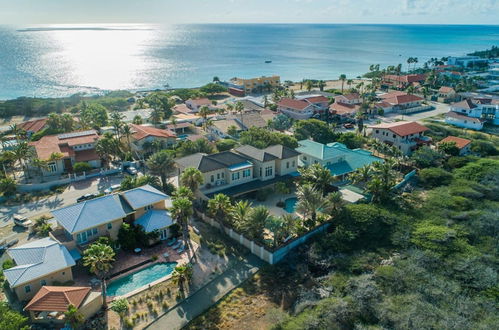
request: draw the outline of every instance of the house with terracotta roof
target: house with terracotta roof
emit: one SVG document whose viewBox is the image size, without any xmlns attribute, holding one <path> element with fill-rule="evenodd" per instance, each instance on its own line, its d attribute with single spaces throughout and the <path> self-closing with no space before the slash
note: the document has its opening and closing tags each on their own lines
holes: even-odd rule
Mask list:
<svg viewBox="0 0 499 330">
<path fill-rule="evenodd" d="M 427 107 L 423 107 L 422 103 L 424 99 L 418 96 L 399 91 L 396 91 L 384 94 L 379 96 L 380 101 L 374 105 L 378 108 L 382 108 L 385 113 L 394 112 L 399 112 L 408 113 L 425 110 L 427 109 Z"/>
<path fill-rule="evenodd" d="M 18 124 L 18 127 L 23 130 L 26 131 L 28 137 L 38 132 L 47 127 L 47 118 L 39 118 L 41 119 L 36 119 L 28 121 Z"/>
<path fill-rule="evenodd" d="M 362 101 L 360 95 L 357 93 L 348 93 L 350 94 L 340 95 L 334 97 L 335 103 L 340 103 L 345 104 L 354 105 L 362 103 Z"/>
<path fill-rule="evenodd" d="M 447 136 L 446 138 L 442 139 L 439 143 L 439 144 L 444 143 L 455 143 L 456 146 L 459 150 L 459 155 L 468 155 L 471 151 L 471 145 L 472 141 L 471 140 L 453 136 Z"/>
<path fill-rule="evenodd" d="M 416 122 L 412 122 L 400 121 L 401 122 L 385 123 L 371 126 L 367 126 L 372 129 L 371 133 L 371 137 L 376 139 L 379 141 L 395 147 L 401 151 L 405 155 L 410 154 L 419 147 L 423 145 L 428 145 L 432 142 L 431 138 L 424 136 L 424 132 L 430 129 Z"/>
<path fill-rule="evenodd" d="M 103 301 L 101 293 L 96 291 L 92 291 L 90 287 L 56 286 L 43 286 L 23 309 L 29 313 L 30 321 L 33 323 L 63 326 L 67 321 L 65 317 L 65 312 L 67 312 L 70 305 L 74 306 L 81 314 L 86 321 L 97 313 L 101 309 Z"/>
<path fill-rule="evenodd" d="M 7 256 L 15 262 L 15 266 L 11 268 L 4 270 L 4 275 L 11 289 L 20 301 L 24 301 L 32 298 L 42 286 L 71 281 L 73 277 L 71 268 L 76 264 L 74 259 L 66 247 L 50 237 L 32 241 L 22 245 L 7 249 Z"/>
<path fill-rule="evenodd" d="M 166 202 L 170 197 L 149 185 L 131 189 L 131 190 L 103 196 L 60 208 L 51 212 L 56 222 L 57 226 L 49 235 L 62 244 L 73 250 L 86 245 L 102 236 L 108 237 L 114 240 L 118 237 L 119 230 L 124 222 L 131 224 L 137 221 L 141 224 L 149 223 L 151 216 L 157 225 L 160 221 L 165 220 L 163 228 L 169 227 L 172 223 L 168 220 L 166 216 L 158 220 L 158 214 L 148 214 L 155 210 L 166 213 Z M 144 226 L 145 230 L 152 227 Z M 140 220 L 143 217 L 150 219 Z"/>
<path fill-rule="evenodd" d="M 424 82 L 426 78 L 426 74 L 416 74 L 400 75 L 396 75 L 390 74 L 383 77 L 383 85 L 388 86 L 395 88 L 404 90 L 415 83 L 420 83 Z"/>
<path fill-rule="evenodd" d="M 282 113 L 290 117 L 291 118 L 299 120 L 308 119 L 313 116 L 316 109 L 314 105 L 304 100 L 293 99 L 289 98 L 282 98 L 277 104 L 277 110 Z"/>
<path fill-rule="evenodd" d="M 438 102 L 440 102 L 447 103 L 457 101 L 455 100 L 460 98 L 454 89 L 454 88 L 446 86 L 443 86 L 439 88 L 438 93 Z"/>
<path fill-rule="evenodd" d="M 95 130 L 86 130 L 60 134 L 56 135 L 46 135 L 39 140 L 28 143 L 34 150 L 38 158 L 42 160 L 48 161 L 48 169 L 42 169 L 42 175 L 56 175 L 64 173 L 73 173 L 73 164 L 82 162 L 87 163 L 93 168 L 101 168 L 101 159 L 95 149 L 99 136 Z M 54 157 L 55 154 L 60 157 Z"/>
<path fill-rule="evenodd" d="M 197 98 L 195 99 L 189 99 L 185 101 L 185 106 L 186 104 L 187 108 L 191 110 L 191 113 L 195 113 L 199 112 L 200 108 L 204 106 L 208 107 L 212 110 L 216 110 L 216 107 L 214 107 L 211 101 L 207 98 Z"/>
<path fill-rule="evenodd" d="M 332 104 L 331 104 L 329 108 L 330 113 L 334 115 L 337 115 L 343 117 L 354 117 L 356 113 L 360 110 L 360 105 L 358 104 L 351 104 L 340 102 L 336 102 Z"/>
<path fill-rule="evenodd" d="M 144 150 L 144 144 L 159 143 L 164 147 L 175 145 L 177 137 L 175 133 L 171 130 L 166 129 L 162 129 L 147 125 L 143 125 L 129 124 L 132 131 L 132 135 L 130 137 L 130 142 L 132 150 L 136 152 L 142 153 Z M 126 138 L 127 137 L 123 137 L 123 142 L 127 143 Z"/>
</svg>

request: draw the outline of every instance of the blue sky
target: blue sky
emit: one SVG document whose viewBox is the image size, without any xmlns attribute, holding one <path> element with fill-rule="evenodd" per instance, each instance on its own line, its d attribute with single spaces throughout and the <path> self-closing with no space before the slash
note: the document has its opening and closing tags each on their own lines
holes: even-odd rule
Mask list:
<svg viewBox="0 0 499 330">
<path fill-rule="evenodd" d="M 499 24 L 499 0 L 179 0 L 0 0 L 0 24 L 87 23 L 293 23 L 385 23 L 426 24 Z"/>
</svg>

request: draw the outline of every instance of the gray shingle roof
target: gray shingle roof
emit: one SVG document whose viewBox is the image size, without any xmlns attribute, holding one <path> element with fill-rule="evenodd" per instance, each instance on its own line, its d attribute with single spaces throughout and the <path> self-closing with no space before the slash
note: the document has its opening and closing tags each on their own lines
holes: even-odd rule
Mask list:
<svg viewBox="0 0 499 330">
<path fill-rule="evenodd" d="M 227 168 L 231 166 L 247 162 L 248 158 L 238 154 L 231 151 L 226 151 L 215 154 L 208 155 L 199 153 L 181 158 L 176 160 L 177 164 L 184 168 L 191 167 L 196 168 L 202 172 L 208 172 L 219 169 Z"/>
<path fill-rule="evenodd" d="M 263 162 L 271 161 L 276 159 L 279 158 L 270 153 L 266 152 L 266 150 L 259 149 L 249 145 L 245 145 L 235 149 L 236 152 L 257 160 Z"/>
<path fill-rule="evenodd" d="M 141 225 L 144 229 L 146 233 L 147 233 L 167 227 L 173 224 L 173 220 L 172 220 L 170 212 L 163 210 L 149 210 L 143 215 L 138 219 L 134 221 L 136 225 Z"/>
<path fill-rule="evenodd" d="M 296 157 L 300 155 L 300 153 L 291 148 L 281 145 L 273 145 L 275 146 L 270 146 L 264 149 L 267 152 L 279 158 L 280 159 L 287 159 L 292 157 Z"/>
<path fill-rule="evenodd" d="M 58 223 L 70 233 L 76 233 L 90 228 L 95 227 L 126 216 L 126 213 L 118 195 L 113 194 L 78 203 L 52 211 L 52 212 Z"/>
<path fill-rule="evenodd" d="M 142 207 L 156 203 L 167 199 L 169 195 L 167 195 L 153 187 L 149 185 L 145 185 L 140 187 L 123 192 L 121 194 L 132 208 L 136 210 Z"/>
<path fill-rule="evenodd" d="M 51 238 L 47 237 L 42 239 L 31 242 L 17 247 L 11 248 L 7 250 L 8 255 L 14 260 L 17 266 L 3 271 L 5 276 L 11 287 L 15 287 L 52 273 L 75 265 L 75 262 L 66 247 L 60 244 Z"/>
</svg>

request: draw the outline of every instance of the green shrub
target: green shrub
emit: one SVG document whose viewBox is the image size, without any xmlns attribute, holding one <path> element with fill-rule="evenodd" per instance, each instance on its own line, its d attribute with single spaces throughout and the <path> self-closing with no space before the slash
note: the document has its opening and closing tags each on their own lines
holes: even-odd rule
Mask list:
<svg viewBox="0 0 499 330">
<path fill-rule="evenodd" d="M 423 169 L 419 171 L 418 176 L 422 184 L 426 187 L 434 187 L 442 185 L 448 185 L 452 180 L 452 174 L 448 172 L 441 168 L 432 167 L 432 168 Z"/>
<path fill-rule="evenodd" d="M 4 261 L 2 265 L 2 269 L 5 270 L 11 268 L 15 266 L 15 264 L 12 260 L 8 259 Z"/>
<path fill-rule="evenodd" d="M 79 173 L 86 172 L 90 171 L 92 169 L 91 165 L 85 162 L 78 162 L 73 165 L 73 169 L 75 173 Z"/>
</svg>

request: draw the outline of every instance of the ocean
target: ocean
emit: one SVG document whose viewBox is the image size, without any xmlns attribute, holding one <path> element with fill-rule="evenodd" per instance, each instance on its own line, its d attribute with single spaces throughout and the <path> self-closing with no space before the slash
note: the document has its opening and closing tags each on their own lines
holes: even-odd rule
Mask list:
<svg viewBox="0 0 499 330">
<path fill-rule="evenodd" d="M 410 56 L 419 58 L 419 65 L 431 57 L 462 55 L 475 50 L 481 50 L 499 44 L 499 26 L 415 25 L 334 25 L 312 24 L 219 24 L 197 25 L 107 24 L 103 25 L 66 25 L 26 27 L 0 26 L 0 99 L 8 99 L 23 96 L 49 97 L 66 96 L 79 92 L 100 93 L 110 90 L 126 89 L 131 90 L 149 90 L 159 88 L 196 87 L 211 81 L 215 75 L 224 80 L 234 77 L 250 77 L 275 74 L 280 75 L 282 80 L 321 79 L 337 79 L 341 73 L 353 78 L 367 72 L 370 64 L 393 65 L 402 63 L 406 69 L 406 59 Z"/>
</svg>

